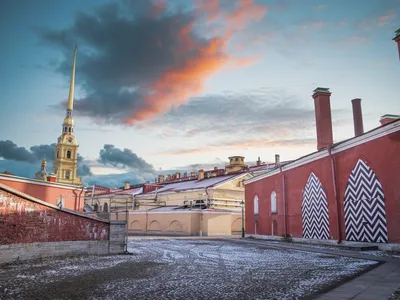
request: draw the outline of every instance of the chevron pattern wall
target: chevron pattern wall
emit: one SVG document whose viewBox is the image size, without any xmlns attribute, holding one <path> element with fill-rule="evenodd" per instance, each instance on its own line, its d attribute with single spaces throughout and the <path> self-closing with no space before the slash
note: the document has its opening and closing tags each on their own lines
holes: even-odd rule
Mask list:
<svg viewBox="0 0 400 300">
<path fill-rule="evenodd" d="M 358 160 L 350 175 L 345 192 L 344 199 L 344 212 L 346 240 L 351 241 L 374 242 L 387 243 L 388 241 L 386 222 L 385 203 L 383 188 L 372 169 L 362 160 Z"/>
<path fill-rule="evenodd" d="M 302 209 L 302 216 L 303 236 L 304 238 L 323 239 L 329 239 L 330 235 L 329 227 L 329 223 L 328 206 L 327 198 L 320 181 L 314 173 L 311 173 L 305 187 L 301 209 Z"/>
</svg>

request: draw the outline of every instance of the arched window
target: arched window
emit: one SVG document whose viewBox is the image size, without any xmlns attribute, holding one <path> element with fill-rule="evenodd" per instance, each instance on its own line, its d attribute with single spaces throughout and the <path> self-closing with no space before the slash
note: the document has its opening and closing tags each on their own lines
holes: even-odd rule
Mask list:
<svg viewBox="0 0 400 300">
<path fill-rule="evenodd" d="M 65 179 L 70 179 L 70 170 L 66 170 L 65 175 Z"/>
<path fill-rule="evenodd" d="M 103 210 L 104 212 L 108 212 L 108 204 L 106 203 L 104 203 Z"/>
<path fill-rule="evenodd" d="M 71 127 L 70 126 L 68 130 L 69 130 L 70 133 L 71 131 Z"/>
<path fill-rule="evenodd" d="M 277 213 L 277 206 L 276 193 L 274 190 L 271 194 L 271 213 Z"/>
<path fill-rule="evenodd" d="M 258 215 L 259 211 L 259 200 L 257 194 L 254 198 L 254 215 Z"/>
<path fill-rule="evenodd" d="M 71 152 L 69 149 L 67 152 L 67 158 L 70 159 L 71 157 Z"/>
<path fill-rule="evenodd" d="M 98 211 L 98 204 L 96 204 L 98 203 L 94 204 L 94 211 Z"/>
</svg>

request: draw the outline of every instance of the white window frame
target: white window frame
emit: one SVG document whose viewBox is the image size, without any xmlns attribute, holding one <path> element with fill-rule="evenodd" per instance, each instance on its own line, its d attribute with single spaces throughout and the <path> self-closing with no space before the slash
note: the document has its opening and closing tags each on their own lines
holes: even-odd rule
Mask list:
<svg viewBox="0 0 400 300">
<path fill-rule="evenodd" d="M 259 213 L 259 199 L 257 195 L 254 197 L 254 215 L 258 215 Z"/>
<path fill-rule="evenodd" d="M 277 212 L 277 200 L 276 193 L 277 192 L 273 191 L 271 193 L 271 212 L 272 214 L 276 214 Z"/>
</svg>

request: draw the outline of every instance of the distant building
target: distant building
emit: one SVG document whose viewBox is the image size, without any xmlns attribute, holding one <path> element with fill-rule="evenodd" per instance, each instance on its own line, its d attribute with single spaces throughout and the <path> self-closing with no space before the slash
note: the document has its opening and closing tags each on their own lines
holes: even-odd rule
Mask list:
<svg viewBox="0 0 400 300">
<path fill-rule="evenodd" d="M 67 209 L 83 212 L 85 188 L 81 186 L 63 184 L 54 182 L 52 182 L 51 175 L 48 175 L 47 181 L 27 178 L 8 174 L 0 173 L 0 183 L 39 199 L 45 202 Z"/>
</svg>

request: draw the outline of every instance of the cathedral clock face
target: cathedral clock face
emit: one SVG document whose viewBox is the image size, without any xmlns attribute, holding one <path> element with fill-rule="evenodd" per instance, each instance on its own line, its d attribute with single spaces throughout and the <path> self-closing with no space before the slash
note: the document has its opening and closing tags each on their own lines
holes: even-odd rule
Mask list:
<svg viewBox="0 0 400 300">
<path fill-rule="evenodd" d="M 67 142 L 68 140 L 68 143 L 72 144 L 73 140 L 71 137 L 69 138 L 68 138 Z"/>
</svg>

